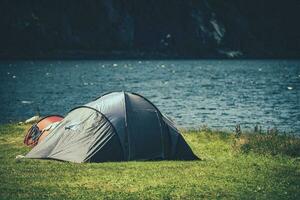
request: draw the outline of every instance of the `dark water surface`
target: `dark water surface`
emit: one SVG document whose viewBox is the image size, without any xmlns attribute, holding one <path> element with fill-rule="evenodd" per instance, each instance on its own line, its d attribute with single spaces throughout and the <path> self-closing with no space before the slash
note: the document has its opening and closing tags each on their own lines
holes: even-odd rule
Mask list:
<svg viewBox="0 0 300 200">
<path fill-rule="evenodd" d="M 270 60 L 253 60 L 233 61 L 225 60 L 177 61 L 131 61 L 36 61 L 0 62 L 0 101 L 1 123 L 23 120 L 34 115 L 38 107 L 42 115 L 57 113 L 62 115 L 75 106 L 85 104 L 105 92 L 125 90 L 139 93 L 149 99 L 163 112 L 169 115 L 182 127 L 199 127 L 203 125 L 218 129 L 233 130 L 236 124 L 241 124 L 242 128 L 253 128 L 258 122 L 264 129 L 276 127 L 282 131 L 300 133 L 300 61 Z"/>
</svg>

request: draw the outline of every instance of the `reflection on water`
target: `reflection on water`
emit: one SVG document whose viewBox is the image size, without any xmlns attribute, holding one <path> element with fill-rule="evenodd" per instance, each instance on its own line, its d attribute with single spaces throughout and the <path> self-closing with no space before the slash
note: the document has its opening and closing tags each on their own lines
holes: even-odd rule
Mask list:
<svg viewBox="0 0 300 200">
<path fill-rule="evenodd" d="M 2 114 L 0 119 L 1 123 L 20 120 L 34 115 L 38 108 L 43 115 L 55 113 L 64 114 L 74 106 L 85 104 L 101 94 L 110 91 L 118 91 L 122 90 L 136 92 L 148 98 L 163 112 L 169 115 L 182 127 L 198 127 L 206 124 L 210 127 L 231 130 L 239 123 L 243 127 L 253 128 L 257 123 L 261 124 L 264 128 L 275 127 L 282 131 L 300 133 L 300 61 L 269 60 L 255 61 L 222 61 L 218 60 L 200 61 L 130 61 L 44 61 L 0 62 L 0 88 L 1 96 L 0 101 L 1 105 L 0 110 Z"/>
</svg>

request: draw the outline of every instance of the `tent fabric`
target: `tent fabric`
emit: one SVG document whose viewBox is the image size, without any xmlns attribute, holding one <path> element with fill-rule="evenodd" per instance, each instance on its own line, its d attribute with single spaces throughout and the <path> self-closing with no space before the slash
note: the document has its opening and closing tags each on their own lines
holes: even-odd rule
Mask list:
<svg viewBox="0 0 300 200">
<path fill-rule="evenodd" d="M 192 160 L 199 159 L 194 154 L 171 120 L 166 116 L 162 115 L 160 111 L 148 100 L 138 94 L 123 92 L 113 92 L 104 95 L 87 104 L 73 109 L 67 115 L 50 133 L 45 139 L 31 150 L 26 156 L 28 158 L 35 158 L 54 159 L 79 163 L 84 162 L 125 161 L 136 160 Z"/>
</svg>

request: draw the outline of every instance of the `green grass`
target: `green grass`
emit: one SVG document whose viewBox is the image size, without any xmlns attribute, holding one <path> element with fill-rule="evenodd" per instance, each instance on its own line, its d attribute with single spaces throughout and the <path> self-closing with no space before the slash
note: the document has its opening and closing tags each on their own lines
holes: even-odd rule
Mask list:
<svg viewBox="0 0 300 200">
<path fill-rule="evenodd" d="M 22 144 L 24 132 L 29 126 L 11 124 L 0 126 L 0 199 L 98 199 L 212 199 L 300 199 L 300 166 L 299 151 L 299 138 L 284 136 L 255 135 L 243 134 L 238 138 L 231 134 L 208 131 L 184 131 L 184 136 L 194 151 L 203 160 L 190 162 L 178 161 L 136 162 L 101 163 L 87 163 L 81 164 L 44 160 L 34 160 L 24 159 L 18 162 L 15 159 L 16 155 L 24 154 L 30 150 Z M 261 142 L 268 145 L 260 145 Z"/>
</svg>

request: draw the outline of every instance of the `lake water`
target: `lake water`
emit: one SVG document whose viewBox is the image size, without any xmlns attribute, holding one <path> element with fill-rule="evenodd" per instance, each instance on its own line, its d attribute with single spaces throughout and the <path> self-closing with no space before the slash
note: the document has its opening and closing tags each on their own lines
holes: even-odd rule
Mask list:
<svg viewBox="0 0 300 200">
<path fill-rule="evenodd" d="M 234 130 L 235 124 L 241 124 L 242 129 L 252 129 L 258 123 L 265 129 L 277 127 L 280 131 L 300 133 L 300 61 L 270 60 L 200 60 L 180 61 L 176 60 L 164 61 L 129 60 L 121 61 L 36 61 L 0 62 L 0 101 L 1 123 L 23 120 L 34 115 L 39 107 L 41 115 L 54 114 L 65 114 L 73 107 L 87 103 L 103 93 L 111 91 L 130 91 L 138 93 L 144 96 L 154 103 L 162 112 L 167 114 L 176 121 L 180 127 L 197 128 L 204 125 L 215 129 Z"/>
</svg>

